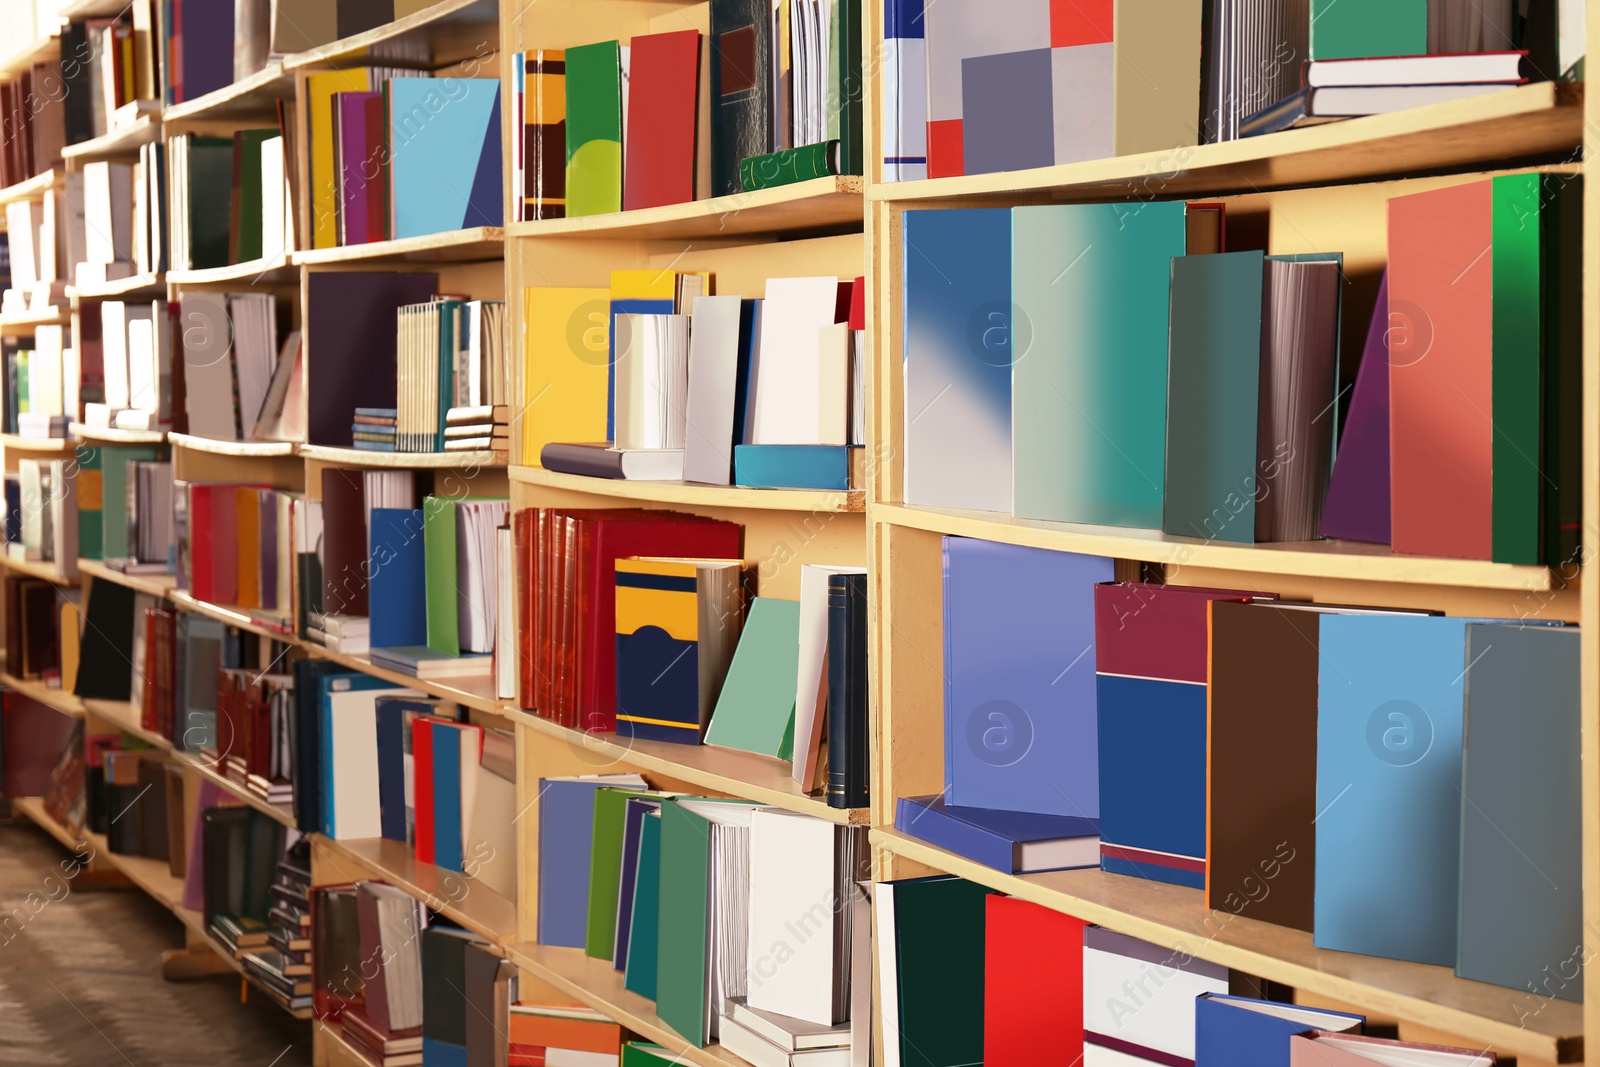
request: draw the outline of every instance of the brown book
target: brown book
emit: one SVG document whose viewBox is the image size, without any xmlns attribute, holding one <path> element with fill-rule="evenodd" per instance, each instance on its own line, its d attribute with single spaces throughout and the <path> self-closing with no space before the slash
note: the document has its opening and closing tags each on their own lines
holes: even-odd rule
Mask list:
<svg viewBox="0 0 1600 1067">
<path fill-rule="evenodd" d="M 169 796 L 167 788 L 167 761 L 159 758 L 146 758 L 139 761 L 137 780 L 141 793 L 136 805 L 140 822 L 139 853 L 148 858 L 170 862 L 170 845 L 171 821 L 168 810 Z"/>
</svg>

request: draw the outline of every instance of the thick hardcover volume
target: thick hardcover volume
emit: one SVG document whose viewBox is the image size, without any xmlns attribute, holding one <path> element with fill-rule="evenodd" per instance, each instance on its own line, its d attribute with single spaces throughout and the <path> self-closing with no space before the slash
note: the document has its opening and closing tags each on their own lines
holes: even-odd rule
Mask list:
<svg viewBox="0 0 1600 1067">
<path fill-rule="evenodd" d="M 566 209 L 566 74 L 565 53 L 561 50 L 538 50 L 525 54 L 525 113 L 523 118 L 525 189 L 524 221 L 565 217 Z"/>
<path fill-rule="evenodd" d="M 701 738 L 701 683 L 699 583 L 695 564 L 661 560 L 618 560 L 616 564 L 616 649 L 617 735 L 695 745 Z"/>
<path fill-rule="evenodd" d="M 623 196 L 623 207 L 628 210 L 688 202 L 695 198 L 695 133 L 701 41 L 697 30 L 678 31 L 636 36 L 631 41 Z"/>
<path fill-rule="evenodd" d="M 1544 441 L 1544 563 L 1561 569 L 1563 576 L 1572 574 L 1579 559 L 1579 541 L 1582 525 L 1582 313 L 1581 214 L 1583 202 L 1583 181 L 1580 176 L 1546 174 L 1543 219 L 1546 229 L 1543 243 L 1545 283 Z"/>
<path fill-rule="evenodd" d="M 739 168 L 740 182 L 745 192 L 778 187 L 841 173 L 839 157 L 840 142 L 830 140 L 813 144 L 747 158 L 741 161 Z"/>
<path fill-rule="evenodd" d="M 774 150 L 772 122 L 773 88 L 769 74 L 772 66 L 772 12 L 766 0 L 712 0 L 710 15 L 711 49 L 710 75 L 713 196 L 741 192 L 740 165 L 742 161 Z"/>
<path fill-rule="evenodd" d="M 1492 180 L 1493 301 L 1492 410 L 1494 425 L 1492 460 L 1492 558 L 1498 562 L 1533 566 L 1541 561 L 1540 514 L 1544 483 L 1541 467 L 1542 363 L 1542 290 L 1549 282 L 1542 277 L 1543 203 L 1542 175 L 1534 173 L 1501 176 Z"/>
<path fill-rule="evenodd" d="M 619 44 L 613 40 L 566 49 L 567 90 L 566 168 L 567 212 L 568 216 L 594 215 L 622 210 L 622 95 Z"/>
<path fill-rule="evenodd" d="M 867 576 L 862 574 L 834 574 L 829 578 L 828 701 L 828 805 L 837 808 L 863 808 L 869 804 L 867 653 Z"/>
</svg>

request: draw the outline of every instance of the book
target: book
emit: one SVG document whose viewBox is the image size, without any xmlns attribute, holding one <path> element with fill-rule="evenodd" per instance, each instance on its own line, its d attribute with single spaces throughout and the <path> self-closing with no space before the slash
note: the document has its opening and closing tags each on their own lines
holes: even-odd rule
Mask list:
<svg viewBox="0 0 1600 1067">
<path fill-rule="evenodd" d="M 1083 1061 L 1083 977 L 1084 921 L 1025 900 L 994 894 L 986 897 L 983 1010 L 984 1014 L 983 1062 L 989 1067 L 1022 1067 L 1034 1063 L 1039 1050 L 1049 1048 L 1052 1056 L 1067 1064 Z"/>
<path fill-rule="evenodd" d="M 1508 87 L 1500 83 L 1477 83 L 1462 85 L 1360 86 L 1349 86 L 1302 90 L 1247 118 L 1241 125 L 1241 136 L 1253 136 L 1353 117 L 1388 113 L 1482 96 L 1501 91 Z"/>
<path fill-rule="evenodd" d="M 585 955 L 610 961 L 614 959 L 625 856 L 625 827 L 631 800 L 649 795 L 635 790 L 603 787 L 595 791 L 591 840 L 589 891 L 584 947 Z"/>
<path fill-rule="evenodd" d="M 568 47 L 565 51 L 567 116 L 566 121 L 566 214 L 571 217 L 623 210 L 623 97 L 621 55 L 617 40 Z"/>
<path fill-rule="evenodd" d="M 319 728 L 323 832 L 335 840 L 383 837 L 382 796 L 376 700 L 384 696 L 415 698 L 422 694 L 368 676 L 346 677 L 324 680 Z"/>
<path fill-rule="evenodd" d="M 1135 1063 L 1193 1062 L 1196 1054 L 1196 999 L 1206 993 L 1226 994 L 1229 990 L 1229 969 L 1099 927 L 1087 926 L 1083 936 L 1083 1035 L 1086 1063 L 1125 1061 Z"/>
<path fill-rule="evenodd" d="M 989 888 L 957 878 L 941 876 L 880 882 L 875 885 L 873 915 L 884 1042 L 884 1067 L 930 1064 L 945 1067 L 982 1062 L 985 1042 L 984 999 L 985 922 Z"/>
<path fill-rule="evenodd" d="M 947 850 L 1010 874 L 1098 866 L 1100 853 L 1099 822 L 1093 818 L 955 806 L 936 796 L 898 798 L 894 828 Z"/>
<path fill-rule="evenodd" d="M 422 78 L 390 78 L 383 87 L 387 126 L 387 170 L 389 178 L 389 234 L 394 240 L 478 227 L 498 227 L 503 223 L 502 178 L 501 84 L 498 78 L 453 77 L 447 81 L 448 99 L 442 96 L 439 81 Z M 447 105 L 451 120 L 444 122 L 431 121 Z"/>
<path fill-rule="evenodd" d="M 1380 544 L 1390 543 L 1389 366 L 1389 304 L 1386 274 L 1379 282 L 1377 296 L 1328 487 L 1318 532 L 1322 537 Z"/>
<path fill-rule="evenodd" d="M 521 221 L 565 217 L 566 126 L 565 55 L 562 50 L 538 49 L 520 54 L 522 66 L 518 70 L 524 100 L 521 109 L 521 137 L 518 168 L 521 180 Z"/>
<path fill-rule="evenodd" d="M 1455 85 L 1478 83 L 1518 84 L 1527 80 L 1526 53 L 1517 51 L 1497 52 L 1480 51 L 1466 53 L 1324 60 L 1307 63 L 1304 73 L 1304 84 L 1310 88 L 1380 86 Z"/>
<path fill-rule="evenodd" d="M 819 434 L 822 399 L 819 331 L 838 322 L 839 283 L 836 277 L 772 278 L 767 283 L 758 356 L 761 371 L 756 383 L 749 444 L 823 444 Z"/>
<path fill-rule="evenodd" d="M 607 787 L 644 789 L 645 781 L 633 773 L 540 780 L 538 894 L 538 939 L 542 944 L 583 949 L 586 939 L 595 791 Z"/>
<path fill-rule="evenodd" d="M 1207 10 L 1206 53 L 1201 69 L 1202 143 L 1218 143 L 1239 138 L 1241 121 L 1298 90 L 1301 64 L 1309 45 L 1309 5 L 1291 2 L 1274 2 L 1260 7 L 1238 0 L 1212 0 Z"/>
<path fill-rule="evenodd" d="M 710 131 L 713 178 L 711 195 L 720 196 L 742 192 L 739 169 L 743 159 L 784 147 L 774 142 L 774 110 L 780 85 L 773 76 L 775 53 L 773 10 L 760 0 L 715 0 L 710 9 L 710 86 L 711 108 Z"/>
<path fill-rule="evenodd" d="M 629 210 L 687 202 L 695 198 L 695 139 L 701 42 L 698 30 L 675 30 L 669 32 L 633 35 L 629 48 L 626 119 L 623 158 L 625 172 L 622 187 L 624 209 Z"/>
<path fill-rule="evenodd" d="M 859 487 L 858 461 L 861 450 L 841 445 L 771 444 L 739 444 L 734 446 L 734 484 L 750 488 L 805 489 L 842 492 Z"/>
<path fill-rule="evenodd" d="M 927 125 L 926 60 L 922 0 L 895 0 L 885 6 L 882 50 L 880 54 L 882 92 L 880 118 L 884 151 L 881 173 L 884 181 L 918 180 L 927 177 Z"/>
<path fill-rule="evenodd" d="M 1428 0 L 1406 0 L 1391 4 L 1370 0 L 1346 3 L 1341 0 L 1311 0 L 1310 56 L 1313 61 L 1350 58 L 1424 55 L 1428 50 Z"/>
<path fill-rule="evenodd" d="M 779 1053 L 792 1053 L 819 1050 L 848 1050 L 852 1044 L 852 1036 L 849 1024 L 826 1025 L 811 1022 L 754 1007 L 739 998 L 730 998 L 730 1012 L 722 1018 L 724 1027 L 730 1021 L 749 1033 L 759 1037 Z M 809 1064 L 815 1061 L 807 1059 L 801 1062 Z"/>
<path fill-rule="evenodd" d="M 423 679 L 440 679 L 469 678 L 488 675 L 492 669 L 492 655 L 470 653 L 444 654 L 428 646 L 414 645 L 407 646 L 373 647 L 368 654 L 375 664 Z"/>
<path fill-rule="evenodd" d="M 860 808 L 870 803 L 870 740 L 868 674 L 868 579 L 864 573 L 835 574 L 829 576 L 827 665 L 828 683 L 828 804 L 835 808 Z M 797 694 L 797 725 L 799 720 L 799 698 Z"/>
<path fill-rule="evenodd" d="M 798 667 L 799 603 L 767 597 L 752 598 L 734 654 L 705 734 L 705 743 L 783 759 L 791 759 L 794 741 L 795 697 Z"/>
<path fill-rule="evenodd" d="M 795 738 L 791 775 L 804 792 L 812 792 L 818 785 L 823 727 L 830 714 L 829 642 L 832 611 L 830 585 L 836 575 L 865 574 L 864 568 L 842 567 L 818 564 L 802 564 L 800 583 L 799 651 L 795 705 Z"/>
<path fill-rule="evenodd" d="M 686 430 L 682 479 L 718 485 L 731 485 L 735 444 L 742 436 L 743 427 L 736 423 L 743 301 L 737 296 L 701 296 L 694 301 L 689 339 L 688 380 L 685 418 Z"/>
<path fill-rule="evenodd" d="M 625 940 L 624 989 L 653 1000 L 656 994 L 659 957 L 659 933 L 661 819 L 657 803 L 653 809 L 641 812 L 639 819 L 638 854 L 631 907 L 628 917 L 628 933 Z"/>
<path fill-rule="evenodd" d="M 1421 1060 L 1444 1067 L 1493 1067 L 1500 1062 L 1495 1051 L 1473 1050 L 1347 1034 L 1313 1031 L 1309 1033 L 1298 1033 L 1289 1037 L 1289 1067 L 1359 1067 L 1363 1064 L 1401 1062 L 1396 1057 L 1405 1057 L 1415 1062 Z"/>
<path fill-rule="evenodd" d="M 523 463 L 542 465 L 542 449 L 553 442 L 589 442 L 609 440 L 609 290 L 602 288 L 581 289 L 532 286 L 524 290 L 524 320 L 528 325 L 523 364 L 523 398 L 529 416 L 523 419 Z"/>
<path fill-rule="evenodd" d="M 1208 991 L 1197 997 L 1194 1005 L 1195 1049 L 1194 1064 L 1201 1067 L 1291 1067 L 1291 1037 L 1312 1029 L 1331 1033 L 1362 1034 L 1366 1020 L 1364 1016 L 1321 1009 L 1302 1007 Z"/>
<path fill-rule="evenodd" d="M 425 644 L 427 636 L 425 595 L 426 565 L 423 543 L 424 514 L 422 510 L 373 508 L 371 512 L 371 547 L 368 569 L 368 594 L 371 620 L 370 645 L 374 647 L 415 646 Z"/>
<path fill-rule="evenodd" d="M 616 360 L 612 368 L 615 380 L 613 422 L 615 447 L 620 450 L 683 450 L 685 431 L 684 410 L 688 379 L 688 315 L 615 314 L 612 320 Z"/>
</svg>

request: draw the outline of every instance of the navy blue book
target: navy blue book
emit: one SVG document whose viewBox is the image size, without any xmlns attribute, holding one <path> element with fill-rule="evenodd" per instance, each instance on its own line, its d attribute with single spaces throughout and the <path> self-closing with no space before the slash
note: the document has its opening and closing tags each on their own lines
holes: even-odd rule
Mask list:
<svg viewBox="0 0 1600 1067">
<path fill-rule="evenodd" d="M 426 590 L 426 567 L 423 536 L 423 510 L 373 508 L 370 520 L 371 527 L 368 586 L 371 647 L 382 648 L 427 645 Z"/>
<path fill-rule="evenodd" d="M 1291 1036 L 1313 1029 L 1339 1033 L 1362 1034 L 1366 1020 L 1364 1016 L 1218 993 L 1203 993 L 1195 1001 L 1195 1067 L 1290 1067 Z"/>
<path fill-rule="evenodd" d="M 1015 874 L 1060 869 L 1091 867 L 1099 865 L 1099 820 L 1091 818 L 1007 811 L 948 805 L 938 796 L 898 798 L 895 822 L 896 830 L 995 869 Z"/>
<path fill-rule="evenodd" d="M 760 328 L 762 301 L 759 297 L 741 301 L 740 327 L 734 402 L 734 445 L 746 443 L 749 438 L 747 422 L 749 412 L 753 410 L 753 388 L 755 381 L 754 367 Z"/>
<path fill-rule="evenodd" d="M 383 838 L 410 844 L 414 842 L 415 826 L 414 798 L 407 795 L 406 783 L 412 776 L 408 770 L 412 756 L 412 723 L 418 717 L 432 716 L 454 720 L 459 718 L 459 705 L 434 699 L 381 696 L 375 702 L 379 770 L 380 814 Z"/>
<path fill-rule="evenodd" d="M 305 834 L 322 830 L 322 791 L 308 784 L 321 781 L 320 715 L 322 679 L 334 675 L 351 673 L 348 669 L 331 661 L 307 658 L 293 661 L 295 712 L 292 752 L 293 763 L 291 779 L 308 785 L 294 791 L 294 808 L 297 828 Z"/>
</svg>

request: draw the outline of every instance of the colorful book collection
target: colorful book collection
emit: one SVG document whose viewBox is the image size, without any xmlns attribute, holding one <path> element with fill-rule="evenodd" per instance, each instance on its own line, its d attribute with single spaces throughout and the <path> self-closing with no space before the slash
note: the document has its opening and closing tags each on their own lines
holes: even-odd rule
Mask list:
<svg viewBox="0 0 1600 1067">
<path fill-rule="evenodd" d="M 1579 310 L 1560 292 L 1578 268 L 1578 241 L 1568 220 L 1579 208 L 1580 182 L 1525 173 L 1396 198 L 1389 203 L 1387 286 L 1374 311 L 1345 431 L 1336 443 L 1341 354 L 1355 347 L 1338 336 L 1342 266 L 1338 253 L 1282 256 L 1222 251 L 1220 206 L 1151 202 L 1132 215 L 1112 204 L 906 212 L 905 339 L 907 411 L 905 499 L 908 503 L 999 512 L 1025 518 L 1160 530 L 1175 536 L 1244 543 L 1336 536 L 1393 545 L 1394 552 L 1529 564 L 1571 559 L 1577 536 L 1576 407 L 1567 395 L 1578 374 Z"/>
<path fill-rule="evenodd" d="M 77 458 L 76 486 L 79 557 L 103 562 L 116 569 L 135 572 L 161 572 L 170 569 L 178 492 L 171 482 L 171 466 L 166 448 L 155 445 L 107 445 L 81 451 Z M 158 536 L 165 536 L 165 546 L 153 539 Z"/>
<path fill-rule="evenodd" d="M 162 38 L 155 31 L 156 4 L 149 0 L 140 0 L 114 15 L 75 20 L 60 26 L 59 68 L 55 70 L 54 94 L 59 98 L 66 145 L 75 145 L 131 124 L 157 108 L 163 69 L 169 68 L 159 53 Z M 232 54 L 230 9 L 230 29 L 214 45 L 225 57 Z M 204 29 L 196 24 L 197 42 Z M 49 29 L 40 26 L 40 37 Z"/>
<path fill-rule="evenodd" d="M 263 624 L 292 632 L 292 621 L 297 615 L 296 561 L 298 553 L 296 512 L 305 504 L 301 496 L 255 484 L 178 482 L 173 492 L 184 497 L 186 520 L 178 542 L 178 588 L 205 602 L 236 606 Z"/>
<path fill-rule="evenodd" d="M 657 792 L 636 774 L 611 774 L 540 780 L 538 940 L 542 945 L 578 949 L 622 973 L 626 989 L 652 1000 L 663 1022 L 697 1048 L 716 1041 L 755 1063 L 784 1062 L 797 1050 L 848 1050 L 863 1034 L 870 1011 L 853 1015 L 855 940 L 869 936 L 865 898 L 856 884 L 867 874 L 868 852 L 864 830 L 743 801 Z"/>
<path fill-rule="evenodd" d="M 526 401 L 522 461 L 556 471 L 593 477 L 700 482 L 758 488 L 845 490 L 861 485 L 861 446 L 865 437 L 865 282 L 827 277 L 770 279 L 763 299 L 709 295 L 711 277 L 704 273 L 645 270 L 612 272 L 610 289 L 529 288 L 523 292 L 527 334 L 523 390 Z M 573 322 L 591 324 L 589 329 L 573 330 Z"/>
<path fill-rule="evenodd" d="M 354 67 L 344 70 L 310 75 L 307 79 L 311 231 L 309 248 L 320 249 L 416 237 L 477 227 L 499 227 L 502 223 L 501 85 L 497 78 L 433 77 L 427 72 L 398 68 Z"/>
<path fill-rule="evenodd" d="M 378 451 L 425 452 L 461 451 L 475 448 L 507 450 L 509 446 L 504 337 L 505 327 L 503 302 L 442 298 L 398 308 L 396 405 L 394 410 L 366 407 L 356 409 L 350 431 L 356 448 Z"/>
<path fill-rule="evenodd" d="M 77 590 L 58 589 L 42 579 L 10 575 L 0 581 L 0 594 L 3 598 L 5 633 L 6 671 L 16 678 L 41 681 L 50 687 L 71 690 L 76 678 L 82 597 Z"/>
<path fill-rule="evenodd" d="M 792 0 L 769 10 L 742 0 L 717 0 L 711 5 L 709 41 L 694 29 L 635 35 L 626 45 L 615 40 L 515 53 L 512 66 L 520 135 L 514 137 L 513 194 L 519 221 L 572 217 L 685 203 L 695 199 L 769 188 L 829 175 L 862 174 L 861 9 L 859 0 Z"/>
<path fill-rule="evenodd" d="M 0 356 L 4 362 L 4 380 L 0 384 L 0 404 L 3 408 L 5 431 L 33 439 L 65 439 L 68 435 L 68 423 L 77 417 L 79 377 L 75 370 L 76 352 L 63 344 L 69 336 L 63 326 L 35 327 L 32 347 L 25 347 L 9 338 L 0 343 Z"/>
<path fill-rule="evenodd" d="M 945 542 L 945 791 L 938 797 L 899 798 L 895 828 L 986 865 L 1013 873 L 1097 865 L 1105 871 L 1205 890 L 1208 907 L 1308 931 L 1321 947 L 1453 967 L 1460 976 L 1520 989 L 1578 942 L 1581 910 L 1571 879 L 1578 838 L 1578 633 L 1575 627 L 1278 601 L 1273 594 L 1112 582 L 1108 560 L 951 537 Z M 1019 613 L 1003 589 L 1048 589 L 1037 611 Z M 1516 772 L 1529 764 L 1548 769 L 1535 783 Z M 1249 891 L 1266 880 L 1270 894 Z M 1395 920 L 1372 923 L 1378 910 Z"/>
<path fill-rule="evenodd" d="M 278 128 L 238 130 L 230 137 L 186 134 L 171 138 L 166 160 L 174 176 L 171 212 L 171 257 L 174 270 L 198 270 L 258 262 L 273 263 L 297 247 L 288 178 L 295 160 L 288 146 L 290 129 L 286 123 Z"/>
<path fill-rule="evenodd" d="M 5 550 L 8 558 L 26 562 L 48 562 L 64 579 L 78 575 L 79 530 L 76 481 L 72 461 L 28 459 L 18 460 L 18 471 L 5 474 L 6 508 L 6 535 Z"/>
</svg>

